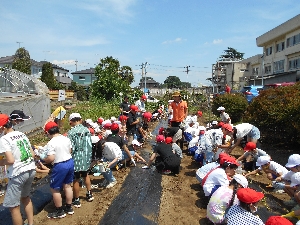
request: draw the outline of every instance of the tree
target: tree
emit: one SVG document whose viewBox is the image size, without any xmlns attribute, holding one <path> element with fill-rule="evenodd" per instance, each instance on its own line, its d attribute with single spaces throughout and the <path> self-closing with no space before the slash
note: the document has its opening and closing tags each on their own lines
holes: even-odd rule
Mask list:
<svg viewBox="0 0 300 225">
<path fill-rule="evenodd" d="M 169 78 L 168 76 L 164 82 L 164 84 L 165 84 L 167 88 L 180 88 L 181 86 L 181 82 L 179 77 L 175 76 L 169 76 Z"/>
<path fill-rule="evenodd" d="M 92 83 L 91 88 L 91 95 L 98 99 L 103 99 L 109 100 L 120 95 L 119 94 L 121 91 L 123 94 L 131 91 L 130 85 L 133 79 L 132 69 L 128 66 L 124 66 L 120 68 L 120 64 L 118 60 L 110 56 L 100 60 L 100 63 L 96 66 L 95 71 L 96 80 Z"/>
<path fill-rule="evenodd" d="M 42 74 L 40 79 L 46 84 L 49 89 L 53 89 L 56 85 L 57 81 L 56 81 L 53 73 L 52 64 L 50 62 L 46 62 L 48 63 L 43 64 L 42 69 Z"/>
<path fill-rule="evenodd" d="M 191 83 L 189 82 L 181 82 L 181 87 L 184 88 L 191 88 Z"/>
<path fill-rule="evenodd" d="M 30 75 L 31 73 L 31 66 L 30 55 L 28 51 L 23 47 L 18 49 L 17 48 L 16 54 L 15 52 L 14 59 L 12 65 L 12 69 L 15 69 L 19 71 Z"/>
<path fill-rule="evenodd" d="M 244 55 L 244 53 L 239 52 L 235 49 L 230 47 L 229 46 L 227 50 L 224 50 L 224 52 L 225 54 L 220 56 L 220 58 L 223 58 L 231 60 L 242 60 Z"/>
</svg>

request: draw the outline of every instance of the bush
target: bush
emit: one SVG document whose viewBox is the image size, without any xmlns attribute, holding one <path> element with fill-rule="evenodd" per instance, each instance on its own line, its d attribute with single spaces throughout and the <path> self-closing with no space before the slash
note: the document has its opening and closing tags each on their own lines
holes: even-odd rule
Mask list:
<svg viewBox="0 0 300 225">
<path fill-rule="evenodd" d="M 212 107 L 212 111 L 215 115 L 219 115 L 219 113 L 216 109 L 221 106 L 225 107 L 226 111 L 229 115 L 232 123 L 236 123 L 241 121 L 242 117 L 248 106 L 248 103 L 245 97 L 241 94 L 224 94 L 216 97 L 213 101 Z"/>
<path fill-rule="evenodd" d="M 244 116 L 244 121 L 251 123 L 258 127 L 263 135 L 262 136 L 263 141 L 270 142 L 274 141 L 283 143 L 285 142 L 291 144 L 300 143 L 300 86 L 299 81 L 296 85 L 283 87 L 261 91 L 259 96 L 255 98 L 251 104 L 250 104 L 246 113 Z"/>
</svg>

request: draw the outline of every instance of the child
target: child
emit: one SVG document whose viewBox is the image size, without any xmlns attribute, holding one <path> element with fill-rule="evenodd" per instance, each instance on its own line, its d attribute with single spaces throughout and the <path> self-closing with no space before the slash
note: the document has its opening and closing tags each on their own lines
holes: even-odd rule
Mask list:
<svg viewBox="0 0 300 225">
<path fill-rule="evenodd" d="M 48 122 L 44 128 L 46 135 L 51 139 L 48 143 L 44 148 L 47 149 L 47 154 L 43 160 L 47 163 L 54 163 L 50 177 L 50 186 L 53 197 L 53 199 L 56 209 L 53 213 L 48 213 L 48 218 L 61 218 L 65 217 L 67 213 L 71 215 L 75 213 L 71 207 L 73 194 L 71 183 L 73 182 L 74 170 L 74 162 L 71 155 L 71 143 L 70 139 L 60 134 L 58 126 L 55 122 Z M 62 205 L 62 199 L 60 191 L 62 188 L 65 192 L 66 200 L 66 205 L 64 208 Z"/>
<path fill-rule="evenodd" d="M 25 211 L 28 220 L 28 224 L 33 225 L 33 208 L 31 200 L 29 196 L 30 194 L 31 186 L 36 173 L 35 169 L 34 154 L 29 140 L 24 133 L 18 131 L 14 131 L 13 124 L 8 115 L 4 114 L 0 114 L 0 134 L 5 133 L 0 139 L 0 154 L 6 157 L 0 160 L 0 166 L 4 166 L 7 165 L 7 173 L 6 175 L 9 179 L 7 188 L 3 203 L 3 206 L 9 208 L 12 216 L 13 224 L 23 224 L 23 220 L 20 211 L 20 203 L 22 202 L 26 210 Z"/>
<path fill-rule="evenodd" d="M 268 154 L 264 151 L 260 149 L 256 148 L 256 143 L 252 142 L 248 142 L 244 148 L 245 153 L 236 160 L 242 162 L 243 166 L 242 166 L 244 170 L 248 171 L 252 171 L 256 169 L 256 162 L 259 156 L 268 156 Z"/>
<path fill-rule="evenodd" d="M 255 174 L 261 171 L 262 170 L 267 174 L 267 178 L 272 181 L 280 181 L 283 176 L 285 176 L 286 173 L 288 173 L 288 171 L 286 168 L 279 164 L 271 160 L 270 156 L 260 156 L 257 160 L 256 164 L 259 168 L 253 171 L 246 174 L 245 176 L 247 177 L 247 176 Z"/>
<path fill-rule="evenodd" d="M 183 157 L 182 151 L 180 147 L 175 143 L 173 141 L 172 137 L 167 137 L 165 138 L 165 142 L 166 144 L 170 144 L 172 145 L 172 149 L 174 153 L 175 154 L 182 159 Z"/>
</svg>

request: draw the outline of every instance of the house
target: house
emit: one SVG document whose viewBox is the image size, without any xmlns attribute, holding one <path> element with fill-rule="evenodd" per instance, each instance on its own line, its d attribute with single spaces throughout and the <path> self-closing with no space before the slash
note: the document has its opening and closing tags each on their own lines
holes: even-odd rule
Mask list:
<svg viewBox="0 0 300 225">
<path fill-rule="evenodd" d="M 53 73 L 55 77 L 58 82 L 64 84 L 62 85 L 68 86 L 71 84 L 72 80 L 68 75 L 69 70 L 65 69 L 64 68 L 54 64 L 52 64 Z M 40 78 L 42 72 L 42 68 L 43 64 L 47 63 L 47 61 L 42 61 L 38 62 L 32 59 L 30 59 L 31 63 L 31 75 L 37 78 Z M 9 56 L 3 57 L 0 58 L 0 67 L 4 67 L 7 66 L 11 68 L 12 68 L 12 64 L 14 59 L 14 54 L 13 56 Z"/>
<path fill-rule="evenodd" d="M 262 76 L 261 76 L 263 68 L 262 70 L 262 68 L 263 54 L 258 54 L 256 55 L 242 60 L 241 63 L 245 64 L 246 68 L 245 68 L 243 76 L 242 75 L 239 79 L 240 85 L 242 87 L 246 85 L 261 85 L 262 83 Z"/>
<path fill-rule="evenodd" d="M 300 75 L 300 14 L 287 21 L 269 31 L 256 38 L 256 42 L 257 46 L 263 48 L 262 65 L 262 69 L 261 73 L 263 84 L 269 84 L 279 82 L 294 82 L 299 81 Z"/>
<path fill-rule="evenodd" d="M 86 86 L 90 85 L 92 82 L 96 80 L 95 72 L 95 68 L 89 68 L 84 70 L 78 71 L 71 73 L 73 76 L 73 81 L 77 83 L 78 84 Z"/>
<path fill-rule="evenodd" d="M 146 89 L 149 89 L 158 88 L 160 84 L 161 83 L 157 82 L 151 78 L 147 79 L 146 80 Z M 144 91 L 145 85 L 145 80 L 143 79 L 141 79 L 139 83 L 139 88 L 143 89 Z"/>
</svg>

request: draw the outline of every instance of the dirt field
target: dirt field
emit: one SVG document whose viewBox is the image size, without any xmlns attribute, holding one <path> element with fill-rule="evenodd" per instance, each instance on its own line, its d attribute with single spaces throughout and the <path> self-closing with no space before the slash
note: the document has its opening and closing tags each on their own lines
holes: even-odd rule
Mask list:
<svg viewBox="0 0 300 225">
<path fill-rule="evenodd" d="M 193 161 L 192 157 L 187 155 L 184 149 L 184 157 L 182 161 L 182 170 L 178 176 L 168 175 L 163 175 L 162 182 L 162 191 L 159 216 L 158 217 L 158 224 L 162 225 L 177 224 L 200 224 L 202 225 L 211 224 L 206 218 L 206 209 L 207 201 L 201 188 L 195 177 L 195 173 L 199 164 Z M 34 223 L 46 225 L 59 224 L 68 224 L 77 225 L 81 224 L 94 225 L 98 224 L 113 200 L 121 192 L 122 184 L 130 170 L 127 166 L 120 171 L 113 171 L 118 182 L 116 186 L 111 189 L 99 188 L 93 189 L 94 201 L 90 202 L 85 201 L 85 193 L 86 189 L 82 188 L 80 194 L 82 198 L 81 203 L 81 208 L 74 208 L 75 215 L 68 215 L 62 219 L 47 219 L 47 213 L 54 210 L 54 205 L 51 201 L 41 212 L 34 216 Z M 287 194 L 277 194 L 272 192 L 273 188 L 266 188 L 268 181 L 264 175 L 253 176 L 249 179 L 257 183 L 267 195 L 273 197 L 276 204 L 282 204 L 282 201 L 288 199 Z M 293 152 L 288 150 L 280 151 L 276 151 L 271 148 L 262 148 L 272 155 L 273 160 L 285 165 L 288 157 Z M 91 176 L 92 184 L 97 184 L 103 181 L 103 176 L 97 177 Z M 235 149 L 232 155 L 239 156 L 243 151 L 239 149 Z M 146 143 L 145 148 L 150 149 L 150 145 Z M 265 202 L 261 207 L 269 207 Z M 283 211 L 289 210 L 283 207 Z M 1 196 L 0 201 L 4 198 Z M 142 166 L 140 163 L 138 167 Z"/>
</svg>

